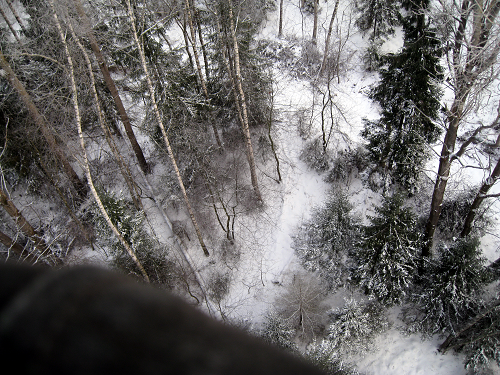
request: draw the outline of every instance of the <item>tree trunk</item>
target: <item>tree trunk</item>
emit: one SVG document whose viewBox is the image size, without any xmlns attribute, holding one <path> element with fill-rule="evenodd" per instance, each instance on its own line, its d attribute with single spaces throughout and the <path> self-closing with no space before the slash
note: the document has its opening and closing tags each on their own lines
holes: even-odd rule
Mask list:
<svg viewBox="0 0 500 375">
<path fill-rule="evenodd" d="M 198 33 L 198 37 L 199 37 L 202 54 L 204 62 L 205 73 L 207 81 L 209 81 L 210 74 L 209 73 L 209 66 L 206 48 L 205 47 L 201 25 L 199 17 L 199 13 L 197 9 L 195 7 L 194 12 L 194 14 L 195 22 Z"/>
<path fill-rule="evenodd" d="M 45 242 L 42 237 L 38 234 L 34 228 L 27 220 L 17 208 L 4 191 L 0 188 L 0 204 L 9 215 L 13 219 L 17 226 L 25 236 L 26 236 L 32 241 L 42 257 L 47 258 L 50 251 L 49 246 Z M 49 258 L 54 262 L 56 266 L 63 264 L 60 258 L 54 256 Z M 38 255 L 30 254 L 34 256 L 30 258 L 34 260 L 39 256 Z"/>
<path fill-rule="evenodd" d="M 120 233 L 116 227 L 112 222 L 95 188 L 91 174 L 81 123 L 81 119 L 78 101 L 78 93 L 74 74 L 73 61 L 55 9 L 54 0 L 50 0 L 50 4 L 52 8 L 54 18 L 59 34 L 62 43 L 64 47 L 68 66 L 68 70 L 71 86 L 73 108 L 75 113 L 75 118 L 81 147 L 83 154 L 84 167 L 87 177 L 87 182 L 99 208 L 108 225 L 118 239 L 122 244 L 144 277 L 145 281 L 149 282 L 149 278 L 143 266 L 130 246 Z"/>
<path fill-rule="evenodd" d="M 443 145 L 439 164 L 438 173 L 433 192 L 430 212 L 425 231 L 425 238 L 426 242 L 422 251 L 422 256 L 427 257 L 431 256 L 432 243 L 435 231 L 438 223 L 448 179 L 450 174 L 451 162 L 450 157 L 454 150 L 461 117 L 461 110 L 458 110 L 462 107 L 463 103 L 454 103 L 452 110 L 453 115 L 449 119 L 449 125 Z"/>
<path fill-rule="evenodd" d="M 193 23 L 193 16 L 192 14 L 195 10 L 192 11 L 190 5 L 190 0 L 185 0 L 185 4 L 191 35 L 191 43 L 195 59 L 196 66 L 197 72 L 204 95 L 208 103 L 210 102 L 210 98 L 202 71 L 196 44 L 196 38 L 195 29 Z M 218 147 L 222 149 L 222 143 L 215 124 L 214 120 L 210 117 L 210 121 Z"/>
<path fill-rule="evenodd" d="M 27 33 L 27 32 L 20 17 L 19 16 L 15 8 L 10 0 L 6 0 L 7 3 L 12 13 L 16 19 L 17 22 L 21 29 L 25 36 Z"/>
<path fill-rule="evenodd" d="M 15 254 L 22 258 L 23 261 L 28 261 L 32 263 L 36 262 L 36 258 L 32 255 L 24 251 L 24 247 L 19 244 L 2 232 L 0 232 L 0 243 L 2 243 L 8 250 L 12 250 Z"/>
<path fill-rule="evenodd" d="M 339 0 L 336 0 L 333 13 L 332 14 L 329 25 L 327 36 L 325 43 L 325 47 L 324 54 L 320 71 L 319 75 L 321 76 L 323 73 L 325 68 L 328 55 L 329 46 L 332 32 L 333 24 L 335 18 L 338 10 Z"/>
<path fill-rule="evenodd" d="M 210 255 L 202 237 L 201 231 L 198 225 L 192 209 L 175 159 L 163 122 L 156 100 L 155 93 L 147 65 L 144 53 L 140 44 L 140 43 L 135 25 L 135 19 L 130 2 L 130 0 L 126 1 L 128 11 L 128 15 L 132 26 L 134 39 L 140 56 L 143 69 L 145 74 L 149 92 L 158 124 L 161 130 L 167 149 L 170 158 L 172 163 L 178 180 L 179 186 L 182 192 L 189 214 L 197 235 L 201 247 L 206 257 Z"/>
<path fill-rule="evenodd" d="M 183 12 L 183 17 L 182 24 L 179 20 L 177 22 L 183 33 L 184 40 L 185 44 L 185 48 L 190 64 L 191 69 L 195 72 L 195 67 L 194 65 L 193 58 L 189 49 L 189 39 L 187 31 L 187 16 L 186 12 Z M 199 79 L 197 74 L 197 78 L 199 81 Z"/>
<path fill-rule="evenodd" d="M 481 204 L 486 198 L 486 196 L 491 187 L 495 184 L 500 176 L 500 159 L 498 159 L 497 163 L 494 169 L 491 174 L 486 180 L 481 187 L 473 202 L 471 207 L 465 220 L 463 229 L 459 237 L 465 237 L 469 235 L 471 231 L 473 222 L 477 212 Z M 497 141 L 497 145 L 499 146 L 500 136 Z"/>
<path fill-rule="evenodd" d="M 317 37 L 318 19 L 318 6 L 319 0 L 313 0 L 314 2 L 314 19 L 313 23 L 312 42 L 315 46 L 317 42 Z"/>
<path fill-rule="evenodd" d="M 81 199 L 85 198 L 87 193 L 86 184 L 79 177 L 69 162 L 65 155 L 58 146 L 55 138 L 45 121 L 44 117 L 40 113 L 23 85 L 19 80 L 5 58 L 0 50 L 0 65 L 6 73 L 9 81 L 23 101 L 35 123 L 40 129 L 51 150 L 62 164 L 63 170 L 68 177 L 78 195 Z"/>
<path fill-rule="evenodd" d="M 278 37 L 281 38 L 283 33 L 282 34 L 283 20 L 283 0 L 280 0 L 279 13 L 279 24 Z"/>
<path fill-rule="evenodd" d="M 250 168 L 252 186 L 253 186 L 256 197 L 259 201 L 262 201 L 262 197 L 258 185 L 254 156 L 249 127 L 248 115 L 245 96 L 242 85 L 242 78 L 240 69 L 239 52 L 238 43 L 236 35 L 232 6 L 232 1 L 228 0 L 229 8 L 229 15 L 231 32 L 231 36 L 233 40 L 235 75 L 236 84 L 239 94 L 241 105 L 243 120 L 243 128 L 247 149 L 247 158 Z"/>
<path fill-rule="evenodd" d="M 274 95 L 273 85 L 272 87 L 271 85 L 271 99 L 269 115 L 268 122 L 268 136 L 271 148 L 272 151 L 275 159 L 276 165 L 276 169 L 278 178 L 275 182 L 279 183 L 283 180 L 281 175 L 279 158 L 278 157 L 272 136 L 271 131 L 273 120 Z"/>
<path fill-rule="evenodd" d="M 5 13 L 2 7 L 0 5 L 0 13 L 4 19 L 11 32 L 20 46 L 22 46 L 22 43 L 17 33 L 12 24 Z"/>
<path fill-rule="evenodd" d="M 74 0 L 75 7 L 84 25 L 89 39 L 92 50 L 97 60 L 105 82 L 112 96 L 118 111 L 120 119 L 124 126 L 125 130 L 142 171 L 146 174 L 151 172 L 150 167 L 146 161 L 142 150 L 136 138 L 129 118 L 113 79 L 110 74 L 106 61 L 103 55 L 93 32 L 92 26 L 89 19 L 86 14 L 80 0 Z"/>
<path fill-rule="evenodd" d="M 439 346 L 438 351 L 443 354 L 448 350 L 453 347 L 455 347 L 459 345 L 463 345 L 465 343 L 460 343 L 457 345 L 450 346 L 453 340 L 458 338 L 471 328 L 482 319 L 492 312 L 498 307 L 500 306 L 500 300 L 496 300 L 489 308 L 477 315 L 474 319 L 463 328 L 454 333 L 449 335 L 443 343 Z M 470 341 L 470 337 L 466 338 Z"/>
<path fill-rule="evenodd" d="M 89 73 L 91 87 L 98 117 L 98 121 L 108 144 L 119 166 L 122 175 L 126 183 L 135 206 L 137 210 L 143 210 L 143 206 L 140 197 L 137 186 L 134 181 L 132 174 L 119 151 L 113 139 L 110 129 L 106 126 L 98 94 L 91 61 L 86 51 L 75 32 L 70 21 L 68 25 L 71 31 L 72 36 L 74 39 L 83 55 L 87 65 L 87 69 Z"/>
<path fill-rule="evenodd" d="M 480 76 L 485 72 L 489 72 L 497 60 L 500 49 L 500 43 L 486 43 L 496 37 L 488 33 L 500 10 L 500 1 L 492 2 L 486 11 L 476 3 L 473 4 L 472 11 L 473 22 L 471 26 L 470 43 L 466 41 L 465 32 L 468 20 L 471 14 L 469 10 L 470 0 L 463 0 L 462 5 L 462 14 L 456 18 L 458 23 L 452 53 L 455 90 L 455 96 L 453 104 L 448 115 L 448 127 L 442 148 L 438 171 L 433 193 L 429 217 L 426 225 L 425 236 L 426 244 L 423 249 L 422 256 L 431 256 L 432 242 L 439 218 L 452 162 L 456 159 L 455 150 L 458 130 L 463 118 L 465 108 L 472 90 L 479 82 L 486 88 L 489 79 L 490 84 L 495 78 L 495 74 L 485 77 Z M 465 54 L 465 64 L 461 60 L 461 54 Z"/>
<path fill-rule="evenodd" d="M 499 159 L 492 173 L 486 180 L 481 187 L 478 193 L 475 198 L 466 218 L 463 229 L 459 237 L 465 237 L 469 235 L 471 231 L 473 222 L 477 212 L 481 204 L 486 197 L 489 190 L 496 182 L 500 176 L 500 159 Z"/>
</svg>

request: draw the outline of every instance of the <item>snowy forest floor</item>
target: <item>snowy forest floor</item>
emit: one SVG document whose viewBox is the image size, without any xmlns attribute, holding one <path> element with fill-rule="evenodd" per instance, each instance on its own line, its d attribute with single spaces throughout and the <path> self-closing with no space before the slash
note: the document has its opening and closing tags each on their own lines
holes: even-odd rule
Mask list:
<svg viewBox="0 0 500 375">
<path fill-rule="evenodd" d="M 253 328 L 258 328 L 267 312 L 272 311 L 276 300 L 291 283 L 293 276 L 304 272 L 292 248 L 293 237 L 302 223 L 310 217 L 313 208 L 321 206 L 331 188 L 322 175 L 310 169 L 299 157 L 304 147 L 306 135 L 299 133 L 303 120 L 312 124 L 306 137 L 311 140 L 320 133 L 318 102 L 314 103 L 310 77 L 297 77 L 296 60 L 301 53 L 301 41 L 308 40 L 308 31 L 312 29 L 312 16 L 302 14 L 296 5 L 285 1 L 284 22 L 285 38 L 277 39 L 278 10 L 269 14 L 267 23 L 261 31 L 261 39 L 283 51 L 287 48 L 295 55 L 287 62 L 275 62 L 273 71 L 275 123 L 275 141 L 278 146 L 283 180 L 279 185 L 265 175 L 271 171 L 273 161 L 268 161 L 266 170 L 260 174 L 265 200 L 265 208 L 255 216 L 238 218 L 236 232 L 236 241 L 241 249 L 241 258 L 231 273 L 231 288 L 221 307 L 232 320 L 244 322 Z M 467 373 L 463 366 L 463 356 L 450 353 L 442 355 L 437 352 L 437 348 L 442 339 L 436 336 L 431 340 L 424 340 L 418 335 L 407 335 L 397 328 L 403 324 L 398 318 L 398 309 L 392 309 L 390 316 L 392 328 L 376 338 L 370 351 L 351 359 L 358 371 L 367 374 L 425 374 L 458 375 Z M 343 30 L 350 28 L 350 35 L 341 54 L 347 58 L 338 82 L 334 88 L 336 104 L 341 108 L 345 117 L 340 130 L 348 136 L 349 144 L 337 133 L 331 143 L 331 152 L 335 154 L 339 147 L 356 147 L 360 142 L 359 136 L 363 118 L 375 118 L 379 114 L 365 94 L 368 87 L 377 80 L 377 75 L 364 72 L 361 61 L 361 55 L 366 43 L 354 28 L 346 23 L 351 17 L 341 6 L 338 15 L 343 21 Z M 380 202 L 381 195 L 365 187 L 358 178 L 353 178 L 342 186 L 347 192 L 356 214 L 362 218 L 373 213 L 373 206 Z M 482 242 L 486 257 L 492 261 L 498 258 L 498 233 L 493 233 Z M 320 51 L 326 33 L 327 17 L 331 12 L 327 4 L 321 3 L 323 8 L 320 17 L 320 30 L 318 44 Z M 341 290 L 329 299 L 328 309 L 333 309 L 342 305 L 350 292 Z M 401 44 L 401 39 L 397 37 L 384 46 L 395 51 Z M 494 366 L 493 373 L 500 374 L 500 370 Z M 421 202 L 422 207 L 428 207 L 428 202 Z M 435 160 L 431 160 L 430 165 L 437 165 Z"/>
<path fill-rule="evenodd" d="M 308 76 L 308 66 L 303 61 L 308 52 L 303 50 L 312 28 L 312 15 L 301 12 L 297 4 L 284 0 L 284 37 L 277 38 L 279 9 L 269 12 L 267 20 L 260 31 L 259 42 L 267 45 L 265 51 L 273 62 L 272 72 L 274 108 L 273 140 L 277 146 L 282 182 L 278 184 L 274 179 L 276 168 L 273 158 L 258 156 L 259 181 L 264 199 L 264 206 L 247 214 L 238 214 L 235 221 L 235 244 L 231 254 L 221 255 L 224 233 L 215 231 L 206 240 L 215 257 L 205 258 L 194 240 L 186 241 L 188 258 L 205 287 L 216 275 L 229 276 L 229 290 L 214 309 L 235 323 L 257 330 L 261 327 L 267 313 L 274 310 L 277 301 L 291 284 L 295 276 L 306 273 L 293 251 L 293 238 L 302 224 L 310 218 L 314 208 L 323 205 L 333 184 L 325 182 L 325 175 L 311 169 L 299 158 L 307 142 L 316 138 L 321 132 L 320 114 L 321 98 L 312 89 L 313 77 Z M 366 73 L 361 60 L 366 43 L 351 21 L 355 18 L 350 12 L 349 1 L 342 0 L 337 17 L 336 34 L 330 45 L 340 50 L 338 76 L 333 79 L 332 90 L 335 104 L 341 113 L 337 128 L 331 136 L 329 151 L 333 156 L 348 148 L 354 149 L 361 144 L 360 133 L 364 118 L 377 118 L 379 112 L 365 93 L 378 78 L 375 73 Z M 455 375 L 468 374 L 463 365 L 463 357 L 449 352 L 443 355 L 436 351 L 443 339 L 438 337 L 424 340 L 420 335 L 408 335 L 402 332 L 398 307 L 388 310 L 392 328 L 375 338 L 371 350 L 348 359 L 360 373 L 378 375 L 413 375 L 422 374 Z M 159 161 L 150 177 L 156 181 L 145 181 L 138 168 L 134 167 L 135 179 L 144 191 L 157 198 L 158 206 L 150 199 L 144 199 L 145 209 L 152 229 L 161 243 L 171 242 L 172 234 L 163 217 L 162 208 L 168 199 L 168 191 L 150 192 L 149 186 L 162 187 L 161 177 L 165 174 Z M 347 194 L 357 216 L 366 222 L 366 216 L 374 214 L 373 207 L 380 203 L 382 195 L 364 185 L 358 175 L 353 175 L 340 186 Z M 481 239 L 484 253 L 490 262 L 500 257 L 500 227 L 496 221 L 495 231 Z M 321 1 L 317 48 L 321 57 L 326 32 L 333 5 Z M 86 249 L 70 254 L 73 263 L 106 263 L 105 254 Z M 346 298 L 353 296 L 351 291 L 341 289 L 324 301 L 328 310 L 343 306 Z M 149 160 L 155 160 L 155 149 L 145 134 L 139 135 Z M 428 190 L 415 198 L 416 206 L 428 210 L 431 195 Z M 387 50 L 397 50 L 402 44 L 401 35 L 397 35 L 383 46 Z M 128 102 L 128 108 L 138 119 L 144 116 L 141 105 Z M 16 200 L 24 207 L 31 206 L 31 197 L 20 198 L 18 189 Z M 183 48 L 181 30 L 172 30 L 172 38 L 179 34 L 179 48 Z M 429 161 L 429 170 L 433 171 L 437 165 L 436 159 Z M 50 212 L 45 202 L 37 202 L 44 207 L 40 212 Z M 500 368 L 492 366 L 492 374 L 500 374 Z M 326 84 L 322 82 L 318 84 L 323 91 Z M 455 179 L 463 180 L 463 175 L 455 175 Z M 433 179 L 433 172 L 429 172 L 429 181 Z M 420 216 L 425 216 L 427 212 L 416 212 Z M 455 186 L 450 181 L 450 191 Z"/>
</svg>

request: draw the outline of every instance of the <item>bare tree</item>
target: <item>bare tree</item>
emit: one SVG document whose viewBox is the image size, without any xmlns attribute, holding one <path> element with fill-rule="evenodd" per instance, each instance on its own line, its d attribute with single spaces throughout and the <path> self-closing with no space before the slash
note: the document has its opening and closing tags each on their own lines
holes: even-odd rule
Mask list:
<svg viewBox="0 0 500 375">
<path fill-rule="evenodd" d="M 461 237 L 465 237 L 469 235 L 471 231 L 473 222 L 476 216 L 478 210 L 484 200 L 488 198 L 488 193 L 492 186 L 497 182 L 500 177 L 500 158 L 499 158 L 493 170 L 483 183 L 476 196 L 472 204 L 466 217 L 462 231 L 460 235 Z M 498 127 L 500 120 L 500 102 L 497 111 L 497 116 L 490 126 L 492 128 Z M 497 152 L 500 147 L 500 135 L 498 135 L 495 145 L 494 145 Z"/>
<path fill-rule="evenodd" d="M 65 51 L 68 66 L 67 68 L 71 86 L 71 95 L 80 144 L 83 154 L 83 162 L 88 184 L 96 202 L 109 227 L 124 247 L 142 274 L 145 280 L 149 283 L 149 278 L 143 266 L 137 257 L 134 251 L 121 234 L 110 218 L 95 188 L 91 174 L 82 128 L 78 99 L 78 92 L 74 72 L 73 60 L 61 25 L 55 8 L 54 0 L 50 0 L 50 4 L 53 12 L 53 15 L 59 35 Z"/>
<path fill-rule="evenodd" d="M 127 135 L 140 166 L 141 170 L 146 174 L 150 173 L 150 168 L 145 158 L 142 150 L 135 136 L 129 117 L 121 99 L 121 97 L 111 76 L 105 59 L 95 36 L 89 19 L 80 1 L 81 0 L 74 0 L 74 4 L 85 29 L 93 52 L 97 60 L 106 85 L 111 93 Z"/>
<path fill-rule="evenodd" d="M 235 71 L 235 81 L 239 96 L 239 102 L 241 107 L 243 132 L 245 137 L 247 150 L 247 159 L 249 164 L 252 184 L 256 197 L 260 201 L 262 201 L 262 197 L 260 191 L 257 179 L 256 168 L 249 126 L 248 114 L 245 95 L 242 85 L 242 80 L 240 64 L 239 49 L 236 34 L 236 28 L 233 15 L 233 10 L 232 1 L 228 0 L 229 10 L 229 16 L 231 37 L 233 42 L 234 63 Z"/>
<path fill-rule="evenodd" d="M 432 197 L 430 211 L 425 230 L 426 245 L 423 250 L 422 255 L 427 256 L 431 255 L 432 242 L 440 214 L 446 188 L 449 179 L 452 162 L 457 159 L 455 151 L 459 128 L 463 124 L 465 116 L 471 111 L 480 99 L 481 92 L 493 82 L 499 74 L 499 70 L 495 68 L 500 50 L 500 29 L 498 19 L 500 0 L 462 0 L 461 4 L 441 0 L 440 4 L 443 10 L 443 16 L 446 21 L 445 27 L 448 31 L 452 27 L 451 37 L 448 43 L 449 51 L 448 59 L 451 76 L 450 81 L 455 95 L 450 110 L 446 109 L 447 127 L 439 161 L 439 166 Z"/>
<path fill-rule="evenodd" d="M 145 55 L 141 45 L 139 39 L 135 24 L 135 18 L 130 1 L 128 0 L 126 2 L 128 12 L 128 16 L 131 24 L 136 47 L 139 53 L 142 65 L 146 78 L 151 101 L 153 105 L 154 112 L 165 142 L 169 156 L 173 165 L 175 173 L 187 207 L 189 214 L 197 235 L 201 247 L 206 257 L 210 255 L 210 254 L 203 240 L 202 234 L 195 217 L 179 170 L 164 126 L 162 117 L 156 101 L 156 96 L 154 88 L 146 61 Z"/>
<path fill-rule="evenodd" d="M 4 190 L 0 188 L 0 204 L 14 221 L 21 232 L 34 243 L 36 249 L 38 250 L 39 254 L 30 254 L 30 259 L 35 260 L 39 255 L 43 258 L 50 258 L 55 265 L 61 265 L 62 263 L 61 259 L 55 256 L 51 256 L 49 247 L 44 240 L 15 205 Z M 13 250 L 17 250 L 19 248 L 13 243 L 9 246 L 12 246 Z M 4 240 L 8 240 L 5 235 Z M 7 243 L 2 241 L 5 245 Z"/>
<path fill-rule="evenodd" d="M 83 55 L 86 63 L 90 79 L 90 83 L 98 117 L 99 124 L 105 136 L 107 142 L 119 166 L 122 176 L 123 176 L 128 188 L 132 199 L 137 210 L 142 210 L 143 208 L 137 185 L 134 180 L 131 171 L 119 151 L 109 128 L 105 123 L 103 112 L 101 107 L 100 100 L 97 90 L 96 83 L 91 61 L 84 47 L 81 43 L 70 22 L 68 22 L 68 26 L 70 29 L 72 36 Z"/>
<path fill-rule="evenodd" d="M 56 156 L 61 163 L 63 169 L 77 193 L 82 199 L 87 195 L 86 185 L 80 178 L 71 165 L 66 156 L 60 148 L 45 119 L 38 110 L 31 97 L 12 69 L 0 50 L 0 65 L 5 72 L 9 81 L 16 91 L 27 108 L 36 125 L 38 126 L 48 144 L 50 149 Z"/>
<path fill-rule="evenodd" d="M 193 22 L 193 13 L 197 10 L 191 11 L 190 0 L 185 0 L 185 9 L 186 11 L 191 33 L 191 45 L 192 47 L 196 65 L 198 77 L 200 81 L 204 95 L 207 101 L 210 102 L 210 98 L 206 84 L 205 79 L 203 75 L 199 58 L 198 50 L 196 44 L 196 37 L 195 30 Z M 218 147 L 222 149 L 222 145 L 218 131 L 212 116 L 210 116 L 210 120 L 211 124 Z M 205 68 L 207 63 L 205 59 Z M 193 8 L 194 6 L 194 0 L 193 0 Z"/>
<path fill-rule="evenodd" d="M 320 70 L 319 75 L 322 75 L 324 71 L 328 55 L 329 48 L 331 37 L 333 26 L 334 20 L 335 20 L 338 9 L 339 4 L 339 0 L 336 0 L 333 12 L 330 21 L 326 39 L 325 43 L 325 47 L 324 54 L 321 67 Z"/>
<path fill-rule="evenodd" d="M 312 336 L 321 325 L 326 309 L 322 303 L 325 297 L 325 290 L 318 279 L 311 275 L 303 274 L 293 275 L 292 283 L 286 289 L 276 300 L 280 315 L 291 325 L 305 335 Z"/>
</svg>

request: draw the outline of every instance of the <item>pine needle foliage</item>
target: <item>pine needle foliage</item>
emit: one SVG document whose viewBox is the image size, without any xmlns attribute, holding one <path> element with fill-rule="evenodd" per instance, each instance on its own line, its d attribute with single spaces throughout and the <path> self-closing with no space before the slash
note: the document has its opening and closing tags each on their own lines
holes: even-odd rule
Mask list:
<svg viewBox="0 0 500 375">
<path fill-rule="evenodd" d="M 400 24 L 400 1 L 384 0 L 358 0 L 354 3 L 356 11 L 359 13 L 359 17 L 356 19 L 355 24 L 362 32 L 370 34 L 369 38 L 371 42 L 374 42 L 395 33 L 395 27 Z"/>
<path fill-rule="evenodd" d="M 404 5 L 408 15 L 402 20 L 405 36 L 403 49 L 398 53 L 381 57 L 380 83 L 371 90 L 369 97 L 381 106 L 381 118 L 375 121 L 365 120 L 365 126 L 361 136 L 367 140 L 370 157 L 376 169 L 384 173 L 392 183 L 397 183 L 410 192 L 414 192 L 422 167 L 427 159 L 427 145 L 435 141 L 440 132 L 435 122 L 439 115 L 441 91 L 438 83 L 443 79 L 443 70 L 439 63 L 441 52 L 440 42 L 437 38 L 435 29 L 430 26 L 425 13 L 428 2 L 424 0 L 417 3 L 409 2 Z"/>
<path fill-rule="evenodd" d="M 163 288 L 172 289 L 178 282 L 177 278 L 178 268 L 174 262 L 168 259 L 169 249 L 158 244 L 146 231 L 144 227 L 145 214 L 136 210 L 132 203 L 123 197 L 116 193 L 101 190 L 99 194 L 105 208 L 111 220 L 123 237 L 132 248 L 149 276 L 151 283 Z M 86 220 L 92 222 L 101 246 L 109 249 L 111 253 L 111 264 L 117 269 L 130 275 L 141 277 L 140 271 L 125 250 L 123 246 L 112 233 L 98 208 L 94 205 L 87 214 Z"/>
<path fill-rule="evenodd" d="M 351 365 L 346 362 L 337 354 L 328 340 L 324 339 L 318 342 L 314 342 L 308 346 L 305 356 L 308 360 L 323 370 L 327 375 L 359 375 L 359 372 Z"/>
<path fill-rule="evenodd" d="M 494 302 L 495 308 L 488 309 L 488 313 L 481 317 L 471 329 L 466 331 L 461 339 L 459 348 L 466 356 L 465 367 L 472 370 L 476 373 L 480 373 L 480 371 L 489 365 L 490 361 L 495 361 L 498 366 L 500 366 L 500 304 L 498 295 Z"/>
<path fill-rule="evenodd" d="M 427 334 L 453 334 L 465 321 L 478 312 L 483 304 L 482 297 L 484 288 L 490 279 L 490 275 L 485 265 L 486 260 L 481 254 L 478 238 L 459 239 L 450 245 L 441 244 L 438 249 L 439 258 L 433 261 L 429 265 L 421 286 L 413 293 L 411 298 L 417 306 L 418 312 L 413 317 L 408 316 L 413 331 L 421 331 Z"/>
<path fill-rule="evenodd" d="M 327 199 L 324 206 L 316 209 L 313 213 L 311 220 L 303 224 L 298 235 L 294 239 L 294 248 L 304 267 L 308 270 L 319 273 L 330 289 L 340 286 L 343 282 L 345 270 L 343 259 L 354 246 L 354 240 L 359 234 L 359 223 L 352 213 L 353 206 L 349 201 L 346 193 L 339 189 L 332 192 Z"/>
<path fill-rule="evenodd" d="M 384 310 L 381 305 L 376 302 L 371 302 L 365 303 L 362 301 L 358 302 L 354 298 L 346 299 L 346 304 L 341 308 L 334 310 L 330 315 L 332 322 L 327 330 L 327 339 L 331 344 L 334 350 L 347 354 L 359 353 L 368 351 L 375 335 L 388 329 L 389 325 L 387 318 L 384 314 Z"/>
<path fill-rule="evenodd" d="M 298 348 L 293 340 L 296 334 L 295 329 L 279 314 L 275 312 L 269 312 L 265 317 L 263 328 L 260 334 L 264 339 L 266 341 L 274 345 L 293 353 L 298 353 Z"/>
<path fill-rule="evenodd" d="M 391 196 L 386 196 L 381 207 L 374 208 L 378 216 L 370 217 L 371 224 L 363 228 L 362 238 L 353 257 L 356 263 L 352 270 L 351 279 L 362 288 L 367 294 L 375 297 L 383 304 L 388 306 L 401 303 L 407 295 L 417 272 L 417 258 L 421 247 L 420 233 L 415 230 L 417 223 L 415 215 L 407 208 L 403 207 L 404 201 L 402 194 L 395 194 Z"/>
</svg>

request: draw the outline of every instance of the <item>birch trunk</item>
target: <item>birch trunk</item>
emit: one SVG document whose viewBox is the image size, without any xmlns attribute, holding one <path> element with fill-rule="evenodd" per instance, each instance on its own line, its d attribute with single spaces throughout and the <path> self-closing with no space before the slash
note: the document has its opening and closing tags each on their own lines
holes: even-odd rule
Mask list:
<svg viewBox="0 0 500 375">
<path fill-rule="evenodd" d="M 262 201 L 262 197 L 260 191 L 257 179 L 256 168 L 252 144 L 249 127 L 248 114 L 245 96 L 242 84 L 242 78 L 240 68 L 238 41 L 237 40 L 233 12 L 232 1 L 228 0 L 231 35 L 233 41 L 234 57 L 235 75 L 236 87 L 239 93 L 239 96 L 242 113 L 243 125 L 243 130 L 246 142 L 247 152 L 247 159 L 249 164 L 252 184 L 256 197 L 260 201 Z"/>
<path fill-rule="evenodd" d="M 9 81 L 16 91 L 27 108 L 36 125 L 39 127 L 52 152 L 56 155 L 57 159 L 61 162 L 63 170 L 68 177 L 72 185 L 81 199 L 85 198 L 87 191 L 84 183 L 79 177 L 69 162 L 66 156 L 59 147 L 54 136 L 46 123 L 44 118 L 40 113 L 23 85 L 19 80 L 0 50 L 0 65 L 6 73 Z"/>
<path fill-rule="evenodd" d="M 91 87 L 98 117 L 98 121 L 108 144 L 119 166 L 122 175 L 126 183 L 135 206 L 137 210 L 143 210 L 143 206 L 140 197 L 137 186 L 135 183 L 131 172 L 118 149 L 113 139 L 110 129 L 106 126 L 102 110 L 100 104 L 99 96 L 97 91 L 96 84 L 91 61 L 85 49 L 78 38 L 70 22 L 68 25 L 71 31 L 72 36 L 83 55 L 86 63 L 89 74 Z"/>
<path fill-rule="evenodd" d="M 170 144 L 163 122 L 156 100 L 154 87 L 153 86 L 146 61 L 145 56 L 140 43 L 135 25 L 135 17 L 131 7 L 130 0 L 126 0 L 129 18 L 132 26 L 134 39 L 140 56 L 142 65 L 145 75 L 155 115 L 166 145 L 168 153 L 174 168 L 175 173 L 187 207 L 189 214 L 197 235 L 201 247 L 206 257 L 210 255 L 204 242 L 198 225 L 189 201 L 173 152 L 171 148 Z"/>
<path fill-rule="evenodd" d="M 197 48 L 196 43 L 196 35 L 194 26 L 193 21 L 193 12 L 190 5 L 190 0 L 185 0 L 185 6 L 191 34 L 191 44 L 195 60 L 198 77 L 200 81 L 204 95 L 208 103 L 210 103 L 210 98 L 204 77 L 202 71 Z M 212 116 L 210 116 L 210 122 L 213 130 L 217 145 L 220 148 L 222 148 L 222 143 L 219 134 Z"/>
<path fill-rule="evenodd" d="M 129 118 L 118 91 L 109 71 L 106 61 L 101 51 L 100 47 L 94 34 L 92 28 L 90 21 L 85 12 L 80 0 L 74 0 L 74 4 L 79 16 L 82 21 L 93 52 L 95 56 L 107 87 L 111 93 L 120 117 L 120 119 L 124 126 L 125 130 L 142 171 L 146 174 L 151 172 L 150 168 L 145 158 L 142 150 L 136 138 Z"/>
<path fill-rule="evenodd" d="M 21 47 L 22 45 L 22 43 L 17 33 L 12 24 L 5 13 L 2 7 L 0 5 L 0 13 L 4 19 L 11 32 L 16 40 Z"/>
<path fill-rule="evenodd" d="M 144 268 L 131 247 L 120 233 L 111 220 L 95 188 L 91 174 L 81 123 L 81 119 L 78 101 L 78 93 L 74 74 L 73 61 L 60 23 L 55 9 L 54 0 L 50 0 L 50 4 L 52 8 L 54 18 L 59 34 L 62 43 L 64 47 L 65 52 L 68 65 L 68 70 L 71 87 L 73 108 L 75 113 L 75 119 L 77 127 L 80 144 L 83 154 L 84 167 L 88 184 L 98 206 L 108 225 L 118 239 L 124 247 L 140 271 L 146 281 L 149 282 L 149 278 Z"/>
<path fill-rule="evenodd" d="M 9 198 L 7 194 L 0 188 L 0 204 L 9 215 L 13 219 L 20 231 L 34 243 L 35 247 L 39 252 L 39 254 L 30 254 L 30 259 L 36 260 L 38 256 L 45 258 L 49 258 L 50 249 L 43 239 L 36 231 L 34 228 L 17 208 L 13 202 Z M 55 257 L 50 257 L 56 266 L 63 264 L 60 258 L 53 256 Z"/>
<path fill-rule="evenodd" d="M 331 37 L 334 19 L 335 19 L 338 9 L 339 4 L 339 0 L 336 0 L 335 7 L 334 5 L 334 10 L 331 17 L 325 43 L 325 47 L 324 54 L 320 71 L 319 75 L 321 76 L 323 74 L 326 64 Z"/>
<path fill-rule="evenodd" d="M 12 13 L 16 19 L 17 22 L 21 29 L 25 36 L 27 33 L 27 31 L 24 26 L 22 21 L 15 8 L 10 0 L 6 0 L 7 3 Z"/>
</svg>

